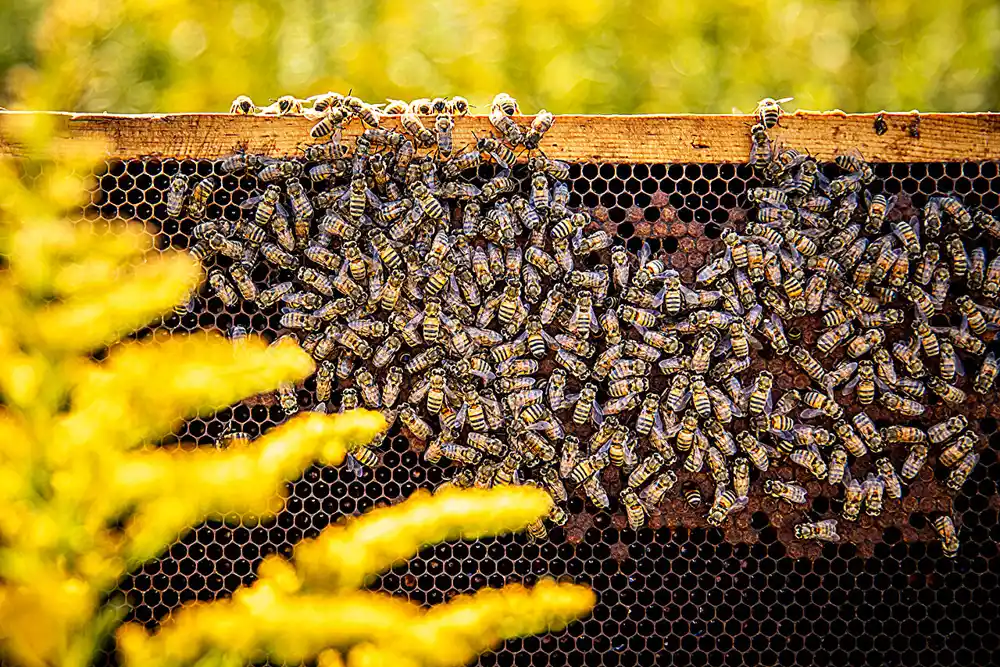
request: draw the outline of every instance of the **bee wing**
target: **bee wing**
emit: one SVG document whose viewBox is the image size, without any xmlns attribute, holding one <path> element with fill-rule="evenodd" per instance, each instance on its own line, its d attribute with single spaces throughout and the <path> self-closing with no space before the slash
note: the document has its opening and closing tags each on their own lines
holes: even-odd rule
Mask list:
<svg viewBox="0 0 1000 667">
<path fill-rule="evenodd" d="M 844 396 L 848 396 L 853 394 L 855 388 L 860 381 L 860 374 L 855 374 L 853 378 L 845 385 L 842 392 Z"/>
<path fill-rule="evenodd" d="M 599 427 L 604 423 L 604 412 L 599 402 L 595 399 L 591 407 L 590 417 L 594 424 Z"/>
<path fill-rule="evenodd" d="M 822 410 L 810 408 L 806 408 L 800 412 L 800 418 L 805 420 L 812 419 L 819 416 L 824 416 L 825 414 Z"/>
<path fill-rule="evenodd" d="M 540 332 L 543 339 L 550 348 L 555 349 L 559 347 L 559 344 L 556 339 L 549 334 L 544 329 Z M 525 332 L 524 337 L 527 337 L 527 332 Z"/>
<path fill-rule="evenodd" d="M 678 402 L 677 408 L 676 412 L 682 412 L 687 405 L 692 397 L 692 391 L 686 391 L 682 396 Z"/>
<path fill-rule="evenodd" d="M 964 377 L 966 376 L 966 371 L 960 357 L 952 346 L 951 357 L 952 355 L 952 362 L 954 363 L 957 375 Z M 984 364 L 989 362 L 990 358 L 995 358 L 995 355 L 991 352 L 986 358 Z"/>
<path fill-rule="evenodd" d="M 241 209 L 249 209 L 255 207 L 263 198 L 262 194 L 250 198 L 238 205 Z"/>
<path fill-rule="evenodd" d="M 763 349 L 764 347 L 760 340 L 753 336 L 748 334 L 747 337 L 749 343 L 750 343 L 751 347 L 758 351 Z"/>
<path fill-rule="evenodd" d="M 727 336 L 725 339 L 716 346 L 712 353 L 712 356 L 719 357 L 726 356 L 732 348 L 731 337 Z"/>
<path fill-rule="evenodd" d="M 327 407 L 325 402 L 321 402 L 314 405 L 313 412 L 325 414 L 327 413 Z"/>
<path fill-rule="evenodd" d="M 356 475 L 361 475 L 363 471 L 363 467 L 361 465 L 353 455 L 349 453 L 346 458 L 346 466 L 348 470 Z"/>
<path fill-rule="evenodd" d="M 663 304 L 667 290 L 666 284 L 664 284 L 662 288 L 653 298 L 653 303 L 655 308 L 659 308 Z"/>
</svg>

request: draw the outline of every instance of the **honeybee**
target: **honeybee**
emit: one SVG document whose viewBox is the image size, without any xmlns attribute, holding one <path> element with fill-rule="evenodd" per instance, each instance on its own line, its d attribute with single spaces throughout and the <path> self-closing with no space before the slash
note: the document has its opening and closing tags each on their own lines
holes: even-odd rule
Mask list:
<svg viewBox="0 0 1000 667">
<path fill-rule="evenodd" d="M 283 411 L 287 415 L 291 415 L 296 413 L 299 408 L 297 394 L 294 385 L 286 383 L 279 384 L 277 392 L 278 396 L 278 401 Z"/>
<path fill-rule="evenodd" d="M 921 415 L 926 409 L 924 405 L 914 400 L 900 396 L 890 391 L 886 391 L 879 397 L 885 407 L 904 416 L 911 417 L 915 417 Z"/>
<path fill-rule="evenodd" d="M 825 386 L 826 376 L 826 371 L 823 367 L 806 349 L 801 346 L 796 345 L 790 349 L 789 354 L 791 358 L 813 381 L 822 386 Z M 734 351 L 737 349 L 734 344 Z"/>
<path fill-rule="evenodd" d="M 866 192 L 865 196 L 867 207 L 867 213 L 868 217 L 865 228 L 868 233 L 878 233 L 881 229 L 886 219 L 887 215 L 893 208 L 896 202 L 896 196 L 891 196 L 887 197 L 882 194 L 872 196 Z"/>
<path fill-rule="evenodd" d="M 754 114 L 765 129 L 771 129 L 777 124 L 780 116 L 783 112 L 780 105 L 790 101 L 794 98 L 788 97 L 780 99 L 766 98 L 759 101 Z"/>
<path fill-rule="evenodd" d="M 952 470 L 947 479 L 946 484 L 949 489 L 955 492 L 960 491 L 978 462 L 980 457 L 978 453 L 971 452 L 964 456 Z"/>
<path fill-rule="evenodd" d="M 884 457 L 876 460 L 875 467 L 879 474 L 879 478 L 884 482 L 885 495 L 892 499 L 900 499 L 902 496 L 902 485 L 889 458 Z"/>
<path fill-rule="evenodd" d="M 985 358 L 973 382 L 974 389 L 977 393 L 984 394 L 990 393 L 997 377 L 1000 366 L 994 353 L 990 352 Z"/>
<path fill-rule="evenodd" d="M 811 449 L 800 448 L 795 450 L 789 455 L 789 459 L 793 462 L 809 471 L 817 480 L 822 480 L 827 476 L 828 470 L 828 466 L 817 452 Z"/>
<path fill-rule="evenodd" d="M 944 401 L 954 406 L 964 403 L 966 399 L 966 393 L 953 385 L 947 383 L 937 377 L 932 376 L 927 378 L 926 382 L 928 387 Z"/>
<path fill-rule="evenodd" d="M 881 329 L 869 329 L 860 333 L 851 340 L 847 346 L 847 352 L 849 356 L 856 359 L 866 354 L 875 347 L 881 345 L 885 340 L 885 332 Z"/>
<path fill-rule="evenodd" d="M 805 504 L 807 501 L 807 494 L 805 488 L 793 483 L 772 479 L 764 480 L 764 492 L 777 499 L 782 499 L 792 504 Z"/>
<path fill-rule="evenodd" d="M 882 478 L 869 473 L 862 485 L 863 503 L 866 513 L 870 516 L 878 516 L 882 513 L 885 494 L 885 484 Z"/>
<path fill-rule="evenodd" d="M 753 434 L 748 431 L 743 431 L 737 434 L 736 439 L 738 446 L 744 451 L 756 468 L 762 472 L 766 472 L 769 466 L 769 460 L 767 450 Z"/>
<path fill-rule="evenodd" d="M 414 438 L 425 441 L 432 437 L 434 433 L 433 428 L 417 414 L 413 406 L 409 404 L 404 404 L 400 410 L 399 417 L 402 423 Z"/>
<path fill-rule="evenodd" d="M 932 521 L 932 525 L 941 542 L 943 554 L 947 557 L 954 558 L 957 554 L 959 547 L 959 542 L 956 529 L 953 521 L 951 517 L 947 515 L 942 515 L 937 517 Z"/>
<path fill-rule="evenodd" d="M 503 137 L 507 142 L 513 146 L 523 145 L 525 141 L 524 130 L 494 102 L 488 117 L 491 124 Z"/>
<path fill-rule="evenodd" d="M 962 295 L 955 298 L 955 303 L 958 307 L 960 312 L 964 315 L 968 322 L 969 329 L 977 336 L 983 336 L 986 332 L 988 327 L 987 322 L 979 306 L 966 295 Z"/>
<path fill-rule="evenodd" d="M 831 452 L 828 467 L 827 481 L 831 484 L 836 485 L 844 481 L 848 463 L 848 454 L 845 448 L 837 446 Z"/>
<path fill-rule="evenodd" d="M 836 531 L 837 523 L 837 519 L 828 519 L 812 523 L 801 523 L 794 526 L 794 533 L 796 538 L 804 540 L 818 540 L 828 542 L 839 542 L 841 538 Z"/>
<path fill-rule="evenodd" d="M 773 384 L 773 375 L 767 371 L 761 371 L 749 392 L 748 405 L 747 411 L 749 415 L 756 416 L 766 412 L 770 412 L 772 405 L 772 400 L 771 391 Z"/>
<path fill-rule="evenodd" d="M 708 513 L 707 520 L 710 525 L 719 526 L 733 513 L 746 505 L 746 501 L 737 497 L 735 493 L 731 490 L 726 490 L 716 496 L 715 500 Z"/>
<path fill-rule="evenodd" d="M 245 95 L 238 95 L 231 104 L 230 113 L 232 114 L 243 115 L 254 115 L 260 112 L 259 108 L 255 106 L 251 98 Z"/>
<path fill-rule="evenodd" d="M 856 479 L 851 479 L 845 483 L 844 505 L 843 503 L 842 514 L 843 518 L 849 521 L 856 521 L 859 517 L 863 502 L 865 498 L 865 493 L 861 484 Z"/>
<path fill-rule="evenodd" d="M 610 499 L 606 491 L 597 476 L 592 476 L 583 481 L 582 486 L 587 497 L 594 505 L 600 509 L 608 509 L 610 506 Z"/>
<path fill-rule="evenodd" d="M 929 450 L 925 444 L 919 442 L 911 445 L 907 456 L 902 465 L 900 472 L 900 476 L 907 481 L 911 481 L 916 478 L 927 461 Z"/>
<path fill-rule="evenodd" d="M 627 487 L 620 492 L 620 499 L 625 510 L 630 527 L 634 530 L 638 530 L 645 524 L 646 516 L 646 512 L 642 504 L 632 488 Z"/>
<path fill-rule="evenodd" d="M 676 485 L 677 481 L 676 473 L 671 470 L 666 470 L 657 475 L 639 494 L 640 499 L 646 507 L 648 511 L 653 509 L 661 502 L 664 495 Z"/>
<path fill-rule="evenodd" d="M 959 435 L 956 441 L 944 449 L 940 454 L 938 458 L 939 463 L 946 467 L 954 467 L 972 450 L 976 443 L 975 437 L 967 433 Z"/>
</svg>

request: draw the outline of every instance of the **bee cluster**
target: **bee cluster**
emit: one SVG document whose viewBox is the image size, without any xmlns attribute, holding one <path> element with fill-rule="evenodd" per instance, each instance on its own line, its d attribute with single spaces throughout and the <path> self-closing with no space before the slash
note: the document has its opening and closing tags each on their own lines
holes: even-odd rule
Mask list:
<svg viewBox="0 0 1000 667">
<path fill-rule="evenodd" d="M 842 173 L 829 181 L 814 159 L 790 149 L 773 150 L 767 131 L 778 121 L 777 102 L 762 103 L 752 134 L 751 162 L 763 184 L 749 193 L 757 221 L 723 230 L 721 247 L 688 284 L 646 245 L 636 258 L 570 202 L 569 165 L 545 157 L 537 147 L 555 119 L 543 110 L 526 126 L 512 97 L 495 97 L 488 116 L 498 136 L 479 138 L 471 150 L 454 149 L 452 117 L 469 111 L 463 98 L 371 104 L 330 93 L 303 101 L 290 98 L 273 113 L 304 113 L 316 119 L 304 160 L 237 154 L 220 162 L 219 172 L 254 174 L 265 189 L 245 203 L 243 220 L 205 219 L 215 180 L 175 178 L 167 195 L 169 216 L 189 215 L 196 223 L 193 254 L 204 262 L 220 257 L 208 274 L 209 288 L 230 306 L 244 299 L 264 309 L 281 308 L 281 326 L 317 359 L 316 401 L 325 408 L 339 393 L 339 410 L 365 405 L 400 423 L 411 439 L 425 443 L 424 459 L 459 463 L 450 486 L 534 483 L 553 495 L 552 522 L 566 523 L 569 491 L 579 489 L 599 508 L 611 508 L 615 496 L 636 530 L 675 487 L 692 506 L 703 504 L 697 484 L 678 484 L 677 468 L 709 475 L 716 489 L 706 519 L 715 526 L 746 505 L 752 489 L 801 507 L 809 501 L 804 486 L 765 475 L 775 461 L 789 461 L 809 477 L 843 487 L 843 519 L 881 513 L 884 497 L 900 498 L 932 453 L 949 469 L 948 487 L 958 490 L 977 462 L 977 439 L 958 416 L 925 429 L 905 424 L 875 425 L 876 404 L 907 422 L 921 416 L 932 397 L 955 406 L 965 400 L 963 364 L 974 368 L 973 390 L 990 393 L 999 366 L 982 336 L 1000 323 L 995 301 L 1000 285 L 1000 259 L 964 245 L 977 234 L 1000 237 L 1000 223 L 984 212 L 971 213 L 954 197 L 933 198 L 920 215 L 908 216 L 884 195 L 869 196 L 875 173 L 857 154 L 836 159 Z M 772 373 L 752 369 L 760 354 L 791 358 L 813 382 L 811 388 L 778 393 Z M 837 540 L 836 519 L 820 517 L 795 529 L 799 539 Z M 951 556 L 957 549 L 954 523 L 943 515 L 933 522 Z M 838 389 L 855 392 L 862 409 L 848 418 L 834 394 Z M 351 466 L 378 464 L 378 441 L 353 453 Z M 340 139 L 342 127 L 356 119 L 366 127 L 352 148 Z M 294 386 L 281 387 L 277 399 L 289 415 L 299 409 Z M 950 296 L 963 317 L 960 327 L 940 321 Z M 823 330 L 812 346 L 799 335 L 818 320 Z M 234 113 L 260 112 L 249 99 L 237 99 Z M 398 114 L 400 132 L 381 119 Z M 530 532 L 541 539 L 546 525 L 538 521 Z"/>
</svg>

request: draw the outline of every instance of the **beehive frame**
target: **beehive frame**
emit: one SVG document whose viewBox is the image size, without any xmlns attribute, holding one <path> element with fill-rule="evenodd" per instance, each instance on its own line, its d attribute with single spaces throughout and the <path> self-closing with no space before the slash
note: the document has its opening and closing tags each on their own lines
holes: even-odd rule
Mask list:
<svg viewBox="0 0 1000 667">
<path fill-rule="evenodd" d="M 952 498 L 931 488 L 912 494 L 913 506 L 888 511 L 884 521 L 868 521 L 847 544 L 803 547 L 789 538 L 791 518 L 760 499 L 724 530 L 710 529 L 680 502 L 670 502 L 653 526 L 631 534 L 618 512 L 587 512 L 578 498 L 571 522 L 538 545 L 518 536 L 438 547 L 381 577 L 375 587 L 431 603 L 466 590 L 544 575 L 569 575 L 593 585 L 602 599 L 592 618 L 557 636 L 520 640 L 482 658 L 482 664 L 648 664 L 652 661 L 714 665 L 759 662 L 985 663 L 1000 644 L 1000 636 L 988 621 L 1000 606 L 997 515 L 1000 468 L 996 463 L 998 405 L 991 401 L 970 403 L 967 412 L 989 439 L 981 462 L 962 495 Z M 689 273 L 712 246 L 713 230 L 745 213 L 750 116 L 560 116 L 542 147 L 549 157 L 576 162 L 571 177 L 574 193 L 610 230 L 624 237 L 652 237 Z M 442 468 L 423 463 L 404 438 L 394 438 L 381 467 L 358 478 L 345 471 L 313 468 L 294 484 L 287 510 L 271 525 L 258 527 L 203 525 L 174 545 L 167 556 L 135 573 L 122 587 L 135 607 L 133 618 L 153 625 L 183 601 L 216 597 L 253 580 L 255 567 L 265 554 L 283 550 L 343 515 L 398 499 L 444 478 Z M 104 116 L 60 114 L 55 118 L 70 139 L 99 138 L 108 142 L 108 168 L 100 173 L 86 218 L 136 218 L 157 236 L 157 247 L 185 247 L 183 227 L 166 224 L 156 193 L 173 169 L 203 170 L 238 147 L 275 156 L 299 154 L 310 123 L 305 119 L 196 114 L 172 116 Z M 856 115 L 797 113 L 783 116 L 772 138 L 826 160 L 855 147 L 875 164 L 880 180 L 915 198 L 952 190 L 995 212 L 999 205 L 1000 115 L 891 113 Z M 231 418 L 266 429 L 283 418 L 275 405 L 244 403 L 210 419 L 190 421 L 178 436 L 207 444 Z M 924 516 L 953 507 L 962 528 L 963 553 L 957 562 L 942 560 Z M 207 299 L 202 312 L 187 322 L 165 319 L 161 326 L 174 330 L 219 327 L 241 315 L 214 311 Z M 485 117 L 468 117 L 457 122 L 455 141 L 459 147 L 490 130 Z M 0 155 L 21 155 L 20 147 L 0 140 Z M 257 318 L 254 329 L 268 329 L 267 318 Z M 0 113 L 0 126 L 13 114 Z"/>
</svg>

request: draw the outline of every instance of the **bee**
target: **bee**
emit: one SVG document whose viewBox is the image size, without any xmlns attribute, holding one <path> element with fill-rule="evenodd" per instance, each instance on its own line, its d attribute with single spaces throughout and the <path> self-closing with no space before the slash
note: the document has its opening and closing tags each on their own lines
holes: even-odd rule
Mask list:
<svg viewBox="0 0 1000 667">
<path fill-rule="evenodd" d="M 917 377 L 923 377 L 926 373 L 922 361 L 917 353 L 921 344 L 918 338 L 912 338 L 909 342 L 903 341 L 898 341 L 892 345 L 892 353 L 896 358 L 906 366 L 907 372 L 911 375 Z M 888 364 L 884 368 L 888 371 Z M 884 367 L 880 363 L 878 367 Z"/>
<path fill-rule="evenodd" d="M 749 164 L 753 166 L 758 172 L 763 172 L 767 166 L 771 163 L 773 156 L 771 144 L 767 134 L 767 128 L 761 123 L 755 123 L 751 128 L 751 149 L 749 159 Z"/>
<path fill-rule="evenodd" d="M 969 426 L 969 420 L 963 415 L 956 415 L 927 428 L 927 438 L 932 444 L 937 445 L 950 440 L 963 431 Z"/>
<path fill-rule="evenodd" d="M 707 520 L 710 525 L 719 526 L 734 512 L 740 509 L 746 505 L 746 501 L 738 498 L 732 490 L 725 490 L 715 498 L 715 500 L 708 513 Z"/>
<path fill-rule="evenodd" d="M 867 221 L 865 227 L 866 232 L 874 234 L 880 231 L 886 219 L 887 215 L 893 208 L 896 202 L 896 196 L 891 196 L 887 197 L 882 194 L 872 196 L 866 192 L 865 197 L 867 205 Z"/>
<path fill-rule="evenodd" d="M 681 494 L 687 504 L 693 508 L 699 507 L 702 503 L 702 497 L 700 489 L 692 483 L 684 483 Z"/>
<path fill-rule="evenodd" d="M 451 115 L 447 114 L 438 114 L 435 120 L 435 129 L 437 133 L 437 148 L 439 157 L 446 160 L 450 158 L 453 150 L 453 139 L 452 134 L 454 126 L 454 121 Z"/>
<path fill-rule="evenodd" d="M 862 485 L 863 501 L 866 513 L 870 516 L 878 516 L 882 513 L 885 494 L 885 483 L 881 476 L 876 476 L 869 473 L 865 481 Z"/>
<path fill-rule="evenodd" d="M 331 397 L 333 377 L 334 377 L 334 367 L 332 363 L 324 360 L 317 368 L 315 386 L 315 393 L 317 402 L 324 403 L 329 401 Z"/>
<path fill-rule="evenodd" d="M 822 480 L 828 475 L 828 466 L 817 452 L 811 449 L 800 448 L 795 450 L 789 455 L 789 459 L 793 462 L 809 471 L 817 480 Z"/>
<path fill-rule="evenodd" d="M 962 295 L 955 298 L 955 303 L 962 315 L 967 319 L 969 328 L 976 336 L 982 336 L 987 332 L 988 326 L 986 319 L 979 307 L 971 298 L 966 295 Z"/>
<path fill-rule="evenodd" d="M 953 468 L 946 481 L 946 486 L 952 491 L 957 492 L 961 490 L 973 470 L 979 461 L 980 455 L 974 452 L 968 454 Z"/>
<path fill-rule="evenodd" d="M 944 401 L 954 406 L 960 405 L 966 401 L 966 393 L 953 385 L 947 383 L 937 377 L 927 377 L 926 383 L 928 387 Z"/>
<path fill-rule="evenodd" d="M 423 124 L 417 114 L 413 112 L 412 109 L 401 115 L 400 123 L 406 132 L 413 136 L 418 145 L 425 147 L 433 145 L 435 138 L 434 133 L 427 129 Z"/>
<path fill-rule="evenodd" d="M 928 441 L 928 433 L 918 427 L 893 425 L 888 427 L 881 429 L 880 434 L 882 438 L 886 443 L 895 444 L 901 443 L 910 444 L 924 443 Z"/>
<path fill-rule="evenodd" d="M 974 437 L 967 433 L 962 433 L 956 440 L 956 441 L 940 452 L 938 459 L 939 463 L 944 466 L 950 468 L 955 466 L 974 448 L 976 441 Z"/>
<path fill-rule="evenodd" d="M 877 382 L 878 383 L 882 382 L 876 378 L 873 362 L 866 359 L 858 363 L 857 372 L 855 376 L 845 387 L 845 394 L 851 393 L 857 387 L 858 399 L 862 405 L 869 405 L 874 401 Z"/>
<path fill-rule="evenodd" d="M 973 382 L 974 389 L 977 393 L 984 394 L 990 393 L 997 377 L 1000 366 L 994 353 L 990 352 L 983 361 L 981 366 Z"/>
<path fill-rule="evenodd" d="M 287 415 L 291 415 L 296 413 L 299 408 L 297 394 L 293 385 L 288 383 L 281 383 L 277 389 L 278 401 L 283 411 Z"/>
<path fill-rule="evenodd" d="M 639 494 L 640 499 L 649 511 L 660 504 L 664 495 L 676 485 L 677 481 L 676 473 L 671 470 L 667 470 L 658 474 Z"/>
<path fill-rule="evenodd" d="M 643 505 L 632 488 L 627 487 L 620 492 L 620 499 L 625 510 L 630 527 L 634 530 L 638 530 L 645 524 L 646 516 L 646 512 Z"/>
<path fill-rule="evenodd" d="M 904 416 L 911 417 L 915 417 L 921 415 L 926 409 L 924 405 L 916 401 L 899 395 L 890 391 L 886 391 L 880 397 L 882 404 L 887 408 Z"/>
<path fill-rule="evenodd" d="M 570 472 L 567 479 L 573 484 L 581 484 L 586 480 L 594 477 L 610 464 L 610 455 L 607 449 L 602 449 L 580 461 Z"/>
<path fill-rule="evenodd" d="M 513 166 L 516 161 L 516 156 L 513 150 L 502 142 L 492 137 L 482 137 L 477 139 L 476 149 L 481 153 L 485 153 L 489 155 L 495 163 L 499 165 L 502 169 L 507 169 Z"/>
<path fill-rule="evenodd" d="M 902 485 L 889 458 L 883 457 L 875 461 L 875 467 L 879 474 L 879 478 L 884 482 L 885 494 L 888 498 L 895 499 L 900 499 L 902 496 Z"/>
<path fill-rule="evenodd" d="M 756 468 L 762 472 L 766 472 L 769 466 L 769 460 L 767 451 L 763 444 L 752 434 L 748 431 L 742 431 L 736 435 L 736 441 L 740 448 L 748 457 L 750 461 Z"/>
<path fill-rule="evenodd" d="M 839 542 L 841 538 L 836 532 L 837 524 L 837 519 L 828 519 L 812 523 L 807 522 L 794 525 L 794 532 L 796 539 L 807 540 L 817 540 L 827 542 Z"/>
<path fill-rule="evenodd" d="M 552 113 L 542 109 L 536 115 L 532 122 L 529 130 L 525 133 L 524 144 L 529 150 L 538 148 L 540 142 L 545 133 L 550 129 L 554 123 L 555 119 Z"/>
<path fill-rule="evenodd" d="M 941 515 L 932 520 L 932 525 L 941 542 L 943 554 L 947 557 L 954 558 L 957 554 L 959 547 L 959 542 L 956 529 L 953 521 L 951 517 L 947 515 Z"/>
<path fill-rule="evenodd" d="M 762 99 L 758 104 L 754 114 L 765 129 L 771 129 L 777 124 L 780 116 L 783 112 L 780 105 L 790 101 L 794 98 L 788 97 L 779 99 L 767 98 Z"/>
<path fill-rule="evenodd" d="M 433 428 L 419 416 L 413 406 L 409 404 L 404 404 L 400 410 L 399 417 L 402 423 L 414 438 L 418 440 L 425 441 L 432 437 L 434 434 Z"/>
<path fill-rule="evenodd" d="M 822 386 L 825 385 L 826 375 L 826 370 L 804 347 L 796 345 L 790 349 L 789 355 L 792 359 L 813 381 Z M 734 343 L 733 349 L 736 353 L 736 347 Z"/>
<path fill-rule="evenodd" d="M 837 446 L 831 452 L 828 467 L 827 481 L 831 484 L 835 485 L 841 483 L 844 479 L 847 472 L 848 458 L 848 453 L 845 448 Z"/>
<path fill-rule="evenodd" d="M 166 196 L 166 208 L 168 217 L 173 218 L 178 218 L 183 213 L 185 197 L 188 185 L 188 177 L 180 174 L 172 177 Z"/>
<path fill-rule="evenodd" d="M 783 355 L 787 353 L 789 349 L 789 343 L 785 334 L 781 319 L 776 314 L 772 314 L 771 318 L 762 322 L 761 331 L 771 346 L 775 354 L 779 355 Z"/>
<path fill-rule="evenodd" d="M 982 290 L 982 295 L 987 298 L 995 299 L 1000 293 L 1000 253 L 988 264 Z"/>
<path fill-rule="evenodd" d="M 251 98 L 245 95 L 238 95 L 231 104 L 230 113 L 232 114 L 243 115 L 254 115 L 260 112 L 259 108 L 255 106 Z"/>
<path fill-rule="evenodd" d="M 870 352 L 873 348 L 882 344 L 885 340 L 885 334 L 883 330 L 879 329 L 868 329 L 860 333 L 848 342 L 847 348 L 847 352 L 849 356 L 856 359 Z"/>
<path fill-rule="evenodd" d="M 197 182 L 193 188 L 188 202 L 187 209 L 189 215 L 192 220 L 197 221 L 202 220 L 205 216 L 208 204 L 217 185 L 216 179 L 210 175 Z M 172 182 L 171 189 L 168 193 L 168 215 L 170 215 L 170 197 L 174 190 Z M 188 185 L 185 180 L 184 186 Z"/>
<path fill-rule="evenodd" d="M 297 177 L 301 176 L 303 169 L 302 163 L 294 160 L 272 160 L 265 165 L 260 171 L 257 176 L 260 181 L 267 183 L 271 183 L 284 179 Z"/>
<path fill-rule="evenodd" d="M 968 272 L 967 281 L 969 288 L 974 291 L 979 291 L 982 287 L 985 278 L 986 268 L 986 250 L 982 247 L 976 247 L 970 254 L 970 263 Z"/>
<path fill-rule="evenodd" d="M 752 416 L 756 416 L 766 412 L 770 412 L 772 404 L 772 398 L 771 393 L 774 377 L 769 371 L 761 371 L 758 375 L 749 393 L 748 404 L 748 414 Z"/>
<path fill-rule="evenodd" d="M 208 273 L 208 283 L 213 292 L 221 299 L 225 306 L 232 307 L 238 304 L 240 300 L 240 295 L 237 291 L 227 279 L 224 273 L 219 269 L 214 269 Z"/>
<path fill-rule="evenodd" d="M 592 476 L 584 481 L 582 484 L 584 491 L 588 498 L 594 505 L 600 509 L 608 509 L 610 506 L 610 498 L 599 480 L 596 476 Z"/>
<path fill-rule="evenodd" d="M 807 496 L 806 489 L 796 484 L 772 479 L 764 480 L 764 492 L 776 499 L 782 499 L 792 504 L 796 504 L 801 505 L 807 503 Z"/>
<path fill-rule="evenodd" d="M 953 220 L 961 231 L 965 232 L 971 230 L 973 223 L 973 217 L 960 200 L 953 196 L 939 197 L 937 202 L 941 210 Z"/>
<path fill-rule="evenodd" d="M 911 481 L 916 478 L 927 461 L 929 450 L 925 444 L 921 443 L 914 443 L 910 448 L 907 456 L 902 465 L 900 472 L 900 476 L 907 481 Z"/>
<path fill-rule="evenodd" d="M 520 126 L 496 104 L 495 100 L 488 117 L 491 124 L 503 137 L 507 142 L 513 146 L 523 145 L 525 141 L 525 137 L 524 132 Z"/>
<path fill-rule="evenodd" d="M 866 494 L 861 484 L 856 479 L 850 479 L 845 485 L 844 503 L 842 510 L 842 515 L 845 520 L 852 521 L 856 521 L 859 517 L 863 502 Z"/>
<path fill-rule="evenodd" d="M 955 346 L 973 355 L 982 355 L 985 351 L 985 343 L 970 332 L 967 326 L 959 328 L 954 327 L 940 328 L 935 329 L 935 333 L 944 333 Z"/>
<path fill-rule="evenodd" d="M 859 433 L 862 435 L 869 449 L 874 452 L 880 452 L 884 450 L 885 444 L 874 423 L 865 412 L 859 412 L 853 416 L 852 420 Z"/>
<path fill-rule="evenodd" d="M 969 257 L 961 238 L 958 234 L 952 234 L 945 238 L 944 247 L 950 257 L 951 263 L 951 272 L 954 277 L 960 279 L 964 278 L 968 270 L 970 261 Z"/>
</svg>

